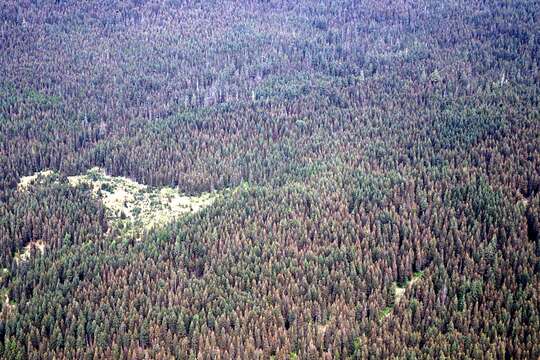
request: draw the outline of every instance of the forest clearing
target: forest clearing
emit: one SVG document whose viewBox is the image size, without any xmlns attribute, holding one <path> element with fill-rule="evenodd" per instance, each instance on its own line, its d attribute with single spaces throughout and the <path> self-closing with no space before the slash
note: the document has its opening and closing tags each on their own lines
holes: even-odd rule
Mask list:
<svg viewBox="0 0 540 360">
<path fill-rule="evenodd" d="M 211 205 L 223 192 L 208 192 L 195 196 L 185 195 L 177 189 L 170 187 L 149 187 L 126 177 L 107 175 L 105 171 L 98 167 L 93 167 L 83 174 L 67 177 L 69 184 L 75 187 L 84 185 L 89 187 L 94 195 L 101 201 L 107 210 L 107 215 L 111 229 L 117 229 L 124 235 L 139 237 L 144 232 L 170 223 L 182 216 L 196 213 Z M 22 177 L 18 185 L 19 190 L 28 190 L 29 186 L 39 181 L 58 174 L 50 170 L 45 170 L 28 176 Z M 30 243 L 20 257 L 21 261 L 27 257 L 31 248 L 35 244 L 43 252 L 43 245 L 39 243 Z"/>
</svg>

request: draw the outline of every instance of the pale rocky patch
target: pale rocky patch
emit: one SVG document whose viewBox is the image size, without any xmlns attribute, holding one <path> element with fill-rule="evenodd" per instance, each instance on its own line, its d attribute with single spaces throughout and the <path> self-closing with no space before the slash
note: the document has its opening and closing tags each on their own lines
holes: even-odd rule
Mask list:
<svg viewBox="0 0 540 360">
<path fill-rule="evenodd" d="M 42 240 L 38 240 L 36 241 L 32 241 L 27 244 L 24 248 L 22 252 L 16 254 L 14 258 L 14 259 L 18 266 L 21 263 L 26 261 L 30 259 L 32 249 L 34 248 L 42 254 L 45 252 L 45 244 Z"/>
<path fill-rule="evenodd" d="M 415 274 L 409 282 L 403 287 L 397 286 L 397 284 L 396 283 L 395 300 L 396 305 L 401 299 L 404 295 L 406 291 L 406 289 L 411 287 L 415 284 L 422 278 L 422 274 L 417 275 Z"/>
<path fill-rule="evenodd" d="M 324 336 L 328 327 L 328 325 L 321 324 L 317 326 L 317 329 L 320 336 Z"/>
<path fill-rule="evenodd" d="M 9 296 L 6 291 L 6 293 L 4 295 L 4 304 L 3 308 L 9 313 L 10 313 L 14 310 L 15 306 L 15 305 L 10 302 Z"/>
<path fill-rule="evenodd" d="M 0 302 L 2 302 L 2 312 L 9 314 L 13 313 L 15 309 L 16 305 L 13 301 L 10 300 L 9 295 L 9 289 L 5 288 L 0 288 Z"/>
<path fill-rule="evenodd" d="M 36 181 L 40 176 L 47 177 L 52 175 L 55 173 L 51 170 L 44 170 L 28 176 L 22 177 L 21 178 L 18 184 L 18 188 L 19 190 L 23 190 L 27 188 L 30 184 Z"/>
<path fill-rule="evenodd" d="M 405 294 L 406 290 L 414 286 L 423 276 L 423 272 L 418 272 L 413 274 L 412 279 L 406 283 L 402 286 L 398 286 L 396 282 L 392 284 L 395 285 L 394 305 L 384 308 L 381 312 L 379 316 L 380 319 L 384 319 L 391 315 L 393 307 L 398 304 Z"/>
<path fill-rule="evenodd" d="M 112 220 L 112 224 L 117 226 L 129 233 L 139 232 L 169 223 L 181 216 L 198 212 L 213 203 L 218 196 L 217 192 L 203 194 L 196 196 L 189 196 L 181 193 L 178 189 L 169 187 L 157 188 L 151 188 L 125 177 L 114 177 L 107 175 L 101 168 L 92 168 L 84 175 L 68 177 L 70 184 L 77 186 L 83 183 L 88 184 L 94 193 L 102 200 L 104 205 L 108 210 L 108 216 Z"/>
<path fill-rule="evenodd" d="M 67 177 L 70 185 L 75 186 L 88 185 L 95 196 L 101 200 L 106 209 L 110 225 L 124 234 L 136 236 L 155 227 L 165 225 L 172 222 L 180 217 L 200 211 L 213 203 L 220 194 L 217 192 L 205 193 L 195 196 L 191 196 L 184 194 L 177 188 L 168 187 L 152 188 L 125 177 L 115 177 L 107 175 L 103 169 L 95 167 L 80 175 Z M 19 189 L 25 189 L 40 176 L 50 176 L 56 173 L 49 171 L 43 171 L 30 176 L 23 177 L 19 185 Z"/>
</svg>

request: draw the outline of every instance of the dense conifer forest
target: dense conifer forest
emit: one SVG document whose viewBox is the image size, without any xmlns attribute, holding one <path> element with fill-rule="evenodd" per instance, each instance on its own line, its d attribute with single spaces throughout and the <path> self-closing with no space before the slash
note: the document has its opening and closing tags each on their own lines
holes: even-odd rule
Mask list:
<svg viewBox="0 0 540 360">
<path fill-rule="evenodd" d="M 7 0 L 0 1 L 0 359 L 539 359 L 540 352 L 540 2 L 532 0 L 296 0 L 133 0 L 129 1 Z M 143 201 L 167 186 L 193 198 L 212 193 L 212 202 L 140 232 L 128 231 L 122 220 L 138 219 Z M 103 194 L 116 194 L 114 184 L 102 183 L 99 189 L 70 180 L 97 166 L 110 177 L 142 183 L 129 211 L 112 214 Z M 22 187 L 21 179 L 36 174 Z"/>
</svg>

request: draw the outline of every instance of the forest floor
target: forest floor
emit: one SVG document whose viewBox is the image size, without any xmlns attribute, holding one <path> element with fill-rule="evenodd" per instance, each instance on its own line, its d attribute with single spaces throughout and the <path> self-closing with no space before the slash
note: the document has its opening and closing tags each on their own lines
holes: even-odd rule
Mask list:
<svg viewBox="0 0 540 360">
<path fill-rule="evenodd" d="M 41 240 L 37 240 L 39 241 L 32 241 L 25 246 L 22 252 L 16 254 L 14 258 L 17 265 L 29 259 L 30 258 L 32 249 L 34 248 L 37 249 L 42 255 L 45 251 L 45 243 Z"/>
<path fill-rule="evenodd" d="M 411 287 L 419 281 L 422 277 L 422 272 L 417 272 L 419 273 L 414 273 L 412 279 L 406 283 L 401 287 L 396 284 L 395 299 L 395 303 L 397 304 L 401 299 L 404 295 L 407 289 L 407 288 Z"/>
<path fill-rule="evenodd" d="M 379 317 L 381 320 L 385 318 L 391 314 L 394 307 L 398 304 L 405 294 L 406 290 L 410 288 L 416 284 L 423 276 L 423 272 L 421 271 L 413 274 L 412 279 L 406 282 L 401 286 L 396 283 L 394 283 L 395 286 L 394 305 L 385 307 L 380 313 Z"/>
</svg>

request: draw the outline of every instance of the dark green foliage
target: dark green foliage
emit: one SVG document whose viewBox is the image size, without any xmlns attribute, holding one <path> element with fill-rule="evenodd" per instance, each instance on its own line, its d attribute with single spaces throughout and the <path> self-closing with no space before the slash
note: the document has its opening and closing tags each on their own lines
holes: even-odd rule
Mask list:
<svg viewBox="0 0 540 360">
<path fill-rule="evenodd" d="M 391 172 L 385 175 L 380 175 L 380 176 L 358 172 L 354 172 L 351 177 L 353 190 L 351 199 L 349 205 L 349 211 L 352 212 L 363 202 L 370 204 L 381 206 L 397 185 L 403 184 L 403 179 L 401 179 L 400 175 L 394 172 Z"/>
<path fill-rule="evenodd" d="M 506 123 L 503 119 L 499 111 L 488 111 L 476 107 L 472 109 L 467 108 L 462 110 L 454 109 L 443 110 L 440 120 L 436 118 L 434 126 L 436 133 L 435 137 L 443 148 L 456 149 L 454 148 L 466 149 L 475 144 L 480 140 L 483 140 L 489 137 L 493 138 L 499 136 L 502 131 L 508 127 Z"/>
<path fill-rule="evenodd" d="M 505 205 L 503 196 L 500 191 L 494 191 L 490 185 L 486 182 L 485 178 L 478 178 L 473 183 L 463 186 L 459 186 L 451 190 L 451 204 L 459 211 L 466 211 L 468 216 L 479 219 L 480 221 L 492 223 L 496 224 L 500 222 L 503 215 L 501 208 Z"/>
</svg>

